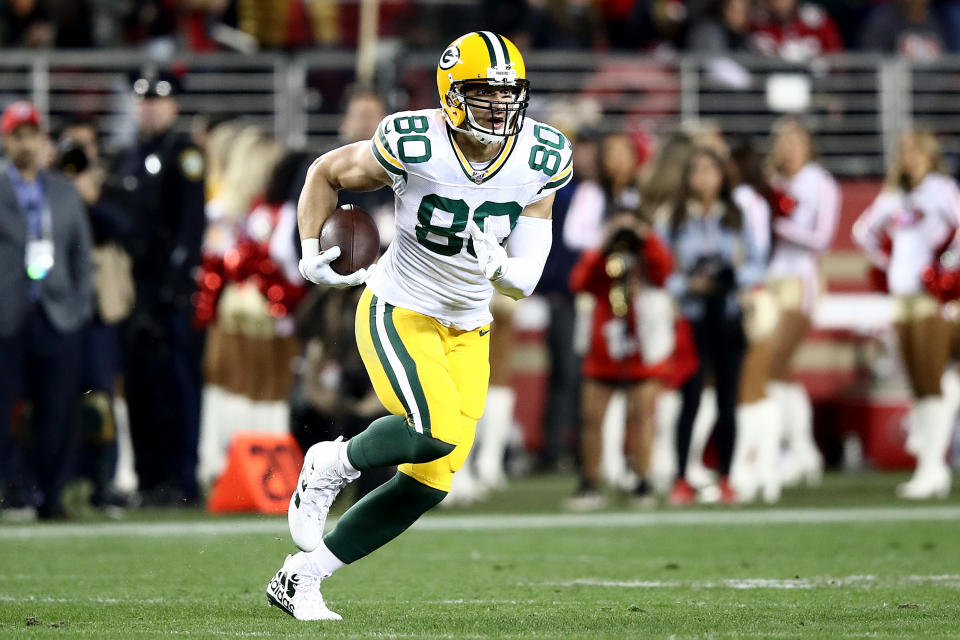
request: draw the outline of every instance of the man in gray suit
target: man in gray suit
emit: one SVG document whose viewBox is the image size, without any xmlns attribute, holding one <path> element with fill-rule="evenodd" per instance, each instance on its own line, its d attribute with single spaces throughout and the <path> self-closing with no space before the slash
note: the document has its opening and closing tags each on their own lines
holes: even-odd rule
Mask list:
<svg viewBox="0 0 960 640">
<path fill-rule="evenodd" d="M 11 417 L 16 399 L 23 397 L 31 406 L 32 453 L 30 457 L 39 517 L 56 517 L 64 515 L 60 497 L 66 477 L 81 354 L 81 329 L 90 317 L 92 300 L 91 263 L 90 259 L 91 241 L 83 203 L 71 181 L 41 166 L 48 145 L 38 112 L 30 103 L 21 101 L 8 106 L 0 120 L 0 134 L 6 159 L 0 162 L 0 347 L 0 488 L 9 468 Z"/>
</svg>

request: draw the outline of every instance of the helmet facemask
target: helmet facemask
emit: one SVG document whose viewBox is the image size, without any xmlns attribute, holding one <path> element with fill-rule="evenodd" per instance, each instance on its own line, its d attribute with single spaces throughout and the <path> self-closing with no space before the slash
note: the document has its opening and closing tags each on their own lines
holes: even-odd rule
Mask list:
<svg viewBox="0 0 960 640">
<path fill-rule="evenodd" d="M 479 78 L 471 80 L 453 83 L 447 94 L 447 99 L 449 104 L 463 110 L 465 115 L 461 123 L 455 124 L 447 118 L 450 125 L 453 129 L 472 136 L 484 145 L 497 144 L 518 133 L 522 127 L 526 109 L 529 103 L 529 82 L 525 79 L 515 78 L 507 82 Z M 514 95 L 514 100 L 491 100 L 477 96 L 466 96 L 467 92 L 475 88 L 494 88 L 510 88 Z M 489 113 L 490 127 L 478 123 L 474 111 L 481 112 L 485 110 Z"/>
</svg>

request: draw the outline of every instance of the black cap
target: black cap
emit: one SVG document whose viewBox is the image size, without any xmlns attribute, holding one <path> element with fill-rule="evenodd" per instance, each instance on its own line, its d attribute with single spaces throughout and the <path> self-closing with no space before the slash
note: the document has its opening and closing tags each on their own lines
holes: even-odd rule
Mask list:
<svg viewBox="0 0 960 640">
<path fill-rule="evenodd" d="M 175 97 L 182 92 L 182 88 L 179 77 L 169 71 L 150 69 L 137 74 L 132 83 L 133 92 L 136 97 L 143 98 Z"/>
</svg>

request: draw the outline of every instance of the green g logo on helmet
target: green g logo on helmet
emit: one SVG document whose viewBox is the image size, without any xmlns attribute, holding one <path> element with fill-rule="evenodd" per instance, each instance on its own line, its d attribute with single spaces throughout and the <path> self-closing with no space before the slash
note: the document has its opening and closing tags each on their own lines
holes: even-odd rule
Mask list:
<svg viewBox="0 0 960 640">
<path fill-rule="evenodd" d="M 460 61 L 460 49 L 456 45 L 452 45 L 445 50 L 440 58 L 439 67 L 441 69 L 446 70 L 451 68 Z"/>
</svg>

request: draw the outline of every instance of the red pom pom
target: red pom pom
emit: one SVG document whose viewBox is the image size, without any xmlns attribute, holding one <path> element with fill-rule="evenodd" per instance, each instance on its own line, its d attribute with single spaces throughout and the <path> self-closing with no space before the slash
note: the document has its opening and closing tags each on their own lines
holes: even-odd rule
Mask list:
<svg viewBox="0 0 960 640">
<path fill-rule="evenodd" d="M 956 277 L 953 273 L 948 272 L 940 273 L 939 281 L 938 283 L 941 297 L 952 297 L 957 284 Z"/>
<path fill-rule="evenodd" d="M 217 291 L 223 286 L 223 280 L 218 274 L 207 272 L 203 278 L 203 286 L 207 289 L 213 291 Z"/>
<path fill-rule="evenodd" d="M 284 288 L 279 284 L 274 284 L 269 286 L 267 290 L 266 297 L 272 302 L 280 302 L 284 298 L 285 294 Z"/>
</svg>

